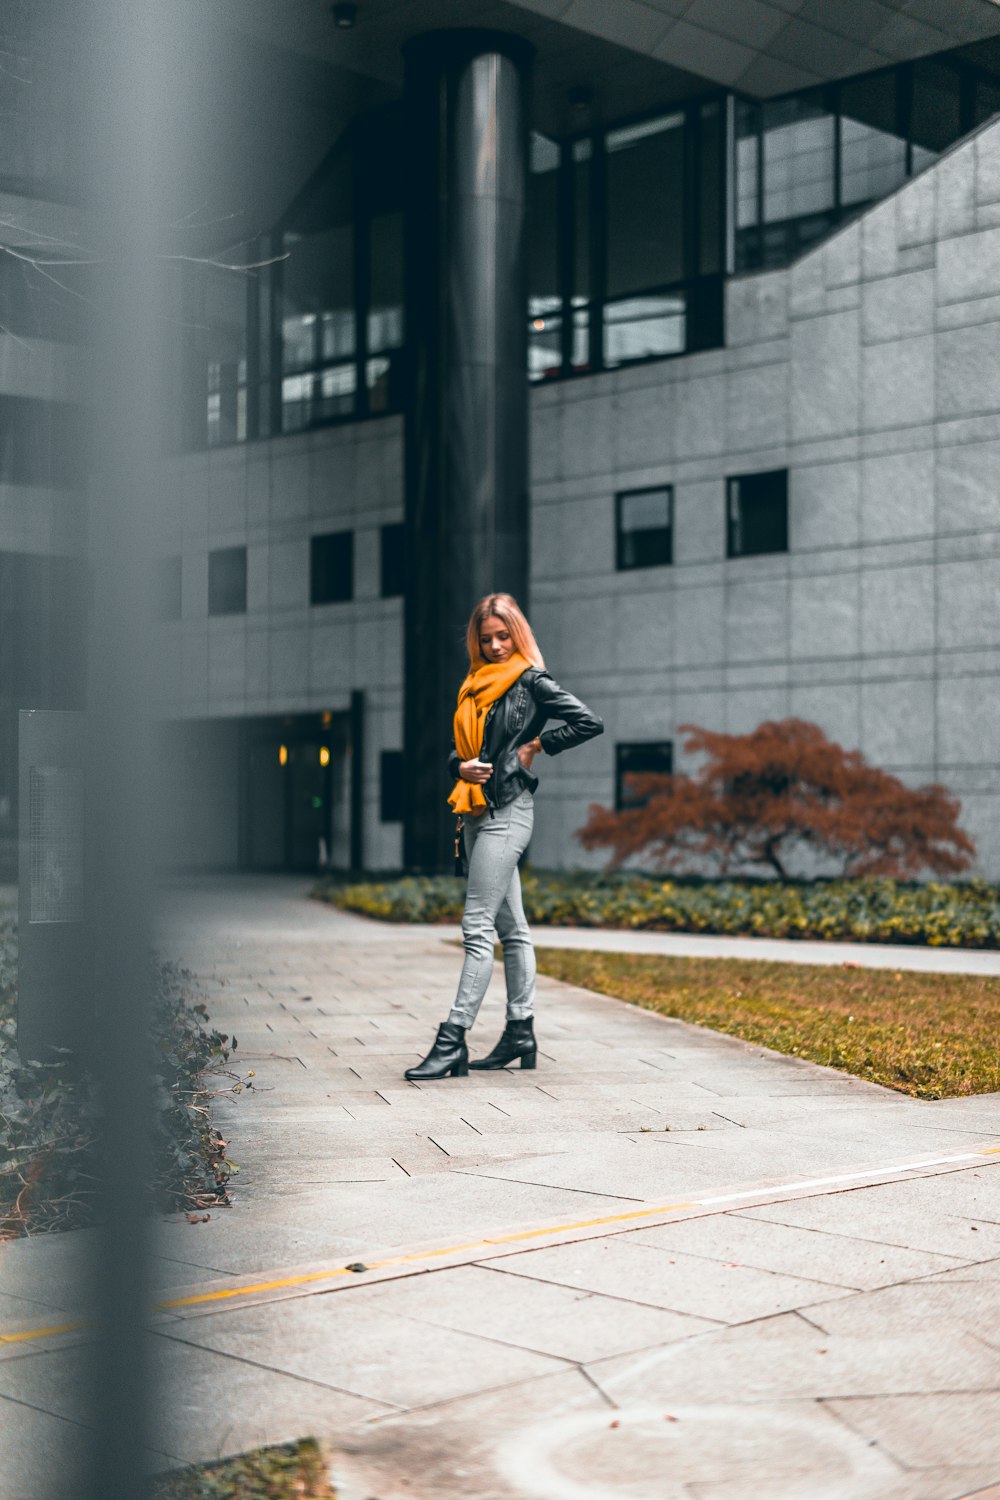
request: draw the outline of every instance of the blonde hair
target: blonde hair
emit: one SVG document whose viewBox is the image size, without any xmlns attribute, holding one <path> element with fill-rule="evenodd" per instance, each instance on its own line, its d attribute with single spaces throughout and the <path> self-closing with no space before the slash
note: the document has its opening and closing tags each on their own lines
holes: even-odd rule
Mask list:
<svg viewBox="0 0 1000 1500">
<path fill-rule="evenodd" d="M 499 618 L 509 631 L 516 650 L 535 666 L 544 669 L 545 663 L 531 628 L 526 617 L 514 598 L 509 594 L 500 592 L 486 595 L 475 605 L 467 629 L 467 644 L 470 666 L 474 666 L 483 660 L 480 648 L 480 633 L 483 622 L 492 615 Z"/>
</svg>

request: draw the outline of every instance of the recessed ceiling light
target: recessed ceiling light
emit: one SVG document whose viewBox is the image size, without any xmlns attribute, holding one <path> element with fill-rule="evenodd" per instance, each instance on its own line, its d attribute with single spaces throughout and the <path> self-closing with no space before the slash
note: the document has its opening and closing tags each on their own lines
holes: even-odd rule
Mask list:
<svg viewBox="0 0 1000 1500">
<path fill-rule="evenodd" d="M 335 24 L 339 29 L 352 29 L 356 23 L 358 9 L 357 5 L 352 3 L 339 3 L 332 6 L 332 11 Z"/>
</svg>

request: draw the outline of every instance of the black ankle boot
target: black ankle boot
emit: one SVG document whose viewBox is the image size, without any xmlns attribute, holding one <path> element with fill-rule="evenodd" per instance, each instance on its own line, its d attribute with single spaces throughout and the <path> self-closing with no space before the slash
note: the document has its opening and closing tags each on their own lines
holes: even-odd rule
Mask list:
<svg viewBox="0 0 1000 1500">
<path fill-rule="evenodd" d="M 492 1051 L 484 1058 L 469 1063 L 471 1069 L 479 1070 L 504 1068 L 520 1057 L 521 1069 L 532 1069 L 536 1068 L 537 1046 L 533 1031 L 533 1016 L 518 1020 L 509 1020 L 500 1039 Z"/>
<path fill-rule="evenodd" d="M 416 1081 L 440 1079 L 450 1074 L 454 1076 L 465 1076 L 470 1068 L 465 1037 L 466 1028 L 449 1022 L 440 1024 L 432 1050 L 421 1063 L 405 1072 L 405 1079 Z"/>
</svg>

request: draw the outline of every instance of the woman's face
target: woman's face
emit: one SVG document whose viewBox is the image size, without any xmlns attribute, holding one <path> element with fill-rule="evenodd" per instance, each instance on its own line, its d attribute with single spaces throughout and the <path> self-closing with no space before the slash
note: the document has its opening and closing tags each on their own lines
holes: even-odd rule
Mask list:
<svg viewBox="0 0 1000 1500">
<path fill-rule="evenodd" d="M 514 651 L 514 644 L 508 629 L 501 619 L 492 615 L 485 618 L 480 625 L 479 640 L 481 654 L 487 662 L 497 663 L 506 661 Z"/>
</svg>

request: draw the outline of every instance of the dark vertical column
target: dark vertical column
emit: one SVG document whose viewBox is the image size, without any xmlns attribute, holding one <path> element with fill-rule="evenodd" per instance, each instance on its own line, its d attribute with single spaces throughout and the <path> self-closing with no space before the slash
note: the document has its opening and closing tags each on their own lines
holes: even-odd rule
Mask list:
<svg viewBox="0 0 1000 1500">
<path fill-rule="evenodd" d="M 350 705 L 350 866 L 355 872 L 364 868 L 364 759 L 365 755 L 364 732 L 364 715 L 365 693 L 359 689 L 351 692 Z"/>
<path fill-rule="evenodd" d="M 446 759 L 457 688 L 467 669 L 464 628 L 475 601 L 487 592 L 505 589 L 525 604 L 528 578 L 528 397 L 526 367 L 526 283 L 524 237 L 528 155 L 528 84 L 531 50 L 521 39 L 500 33 L 466 30 L 432 33 L 414 40 L 407 48 L 408 197 L 406 227 L 406 314 L 412 378 L 406 428 L 407 584 L 405 606 L 405 742 L 407 789 L 404 828 L 404 861 L 410 869 L 451 869 Z"/>
</svg>

